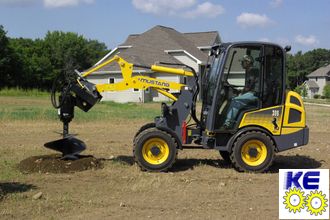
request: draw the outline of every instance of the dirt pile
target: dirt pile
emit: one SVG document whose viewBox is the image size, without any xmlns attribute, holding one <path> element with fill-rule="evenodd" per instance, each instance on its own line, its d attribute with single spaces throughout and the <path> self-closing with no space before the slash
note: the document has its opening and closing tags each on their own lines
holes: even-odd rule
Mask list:
<svg viewBox="0 0 330 220">
<path fill-rule="evenodd" d="M 23 173 L 69 173 L 87 170 L 92 169 L 98 169 L 103 168 L 102 162 L 98 159 L 92 156 L 80 156 L 80 158 L 76 160 L 62 160 L 60 155 L 54 154 L 52 155 L 32 156 L 21 161 L 18 165 L 18 169 Z"/>
</svg>

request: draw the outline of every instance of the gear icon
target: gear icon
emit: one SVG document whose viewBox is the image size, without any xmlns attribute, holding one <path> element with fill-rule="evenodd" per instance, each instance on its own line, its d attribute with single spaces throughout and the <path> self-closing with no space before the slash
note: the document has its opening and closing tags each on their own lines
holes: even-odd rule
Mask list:
<svg viewBox="0 0 330 220">
<path fill-rule="evenodd" d="M 319 193 L 316 189 L 314 192 L 312 190 L 306 197 L 306 203 L 307 211 L 309 211 L 312 216 L 314 214 L 316 217 L 319 213 L 321 215 L 323 214 L 321 213 L 326 211 L 326 207 L 328 207 L 326 196 L 324 193 L 323 195 L 321 190 Z"/>
<path fill-rule="evenodd" d="M 286 195 L 283 197 L 284 199 L 285 200 L 283 204 L 287 205 L 286 206 L 285 208 L 292 212 L 296 213 L 297 211 L 300 212 L 302 208 L 303 209 L 305 205 L 305 201 L 304 192 L 301 191 L 301 189 L 293 187 L 294 188 L 290 188 L 290 190 L 285 192 Z"/>
</svg>

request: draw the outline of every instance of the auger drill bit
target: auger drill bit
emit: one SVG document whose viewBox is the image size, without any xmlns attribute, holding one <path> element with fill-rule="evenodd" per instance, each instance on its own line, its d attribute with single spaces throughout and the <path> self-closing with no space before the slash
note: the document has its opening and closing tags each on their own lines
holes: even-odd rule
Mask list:
<svg viewBox="0 0 330 220">
<path fill-rule="evenodd" d="M 58 109 L 58 113 L 59 117 L 63 124 L 63 135 L 62 139 L 55 140 L 44 144 L 45 147 L 62 153 L 62 159 L 73 160 L 79 159 L 79 154 L 86 149 L 86 145 L 83 141 L 76 138 L 69 134 L 69 124 L 74 117 L 74 107 L 76 106 L 86 112 L 95 105 L 96 102 L 102 98 L 100 94 L 96 90 L 94 84 L 90 83 L 87 81 L 78 78 L 76 81 L 69 82 L 68 84 L 61 89 L 61 94 L 58 103 L 55 97 L 55 89 L 54 85 L 58 79 L 54 81 L 53 89 L 51 98 L 53 106 Z"/>
</svg>

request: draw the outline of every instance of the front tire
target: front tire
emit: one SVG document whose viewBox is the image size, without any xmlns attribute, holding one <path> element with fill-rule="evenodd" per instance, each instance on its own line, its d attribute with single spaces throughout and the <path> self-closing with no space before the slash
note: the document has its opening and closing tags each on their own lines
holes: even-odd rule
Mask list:
<svg viewBox="0 0 330 220">
<path fill-rule="evenodd" d="M 274 155 L 274 146 L 273 142 L 269 136 L 264 133 L 256 131 L 250 131 L 239 136 L 233 145 L 233 148 L 230 156 L 233 164 L 235 168 L 239 171 L 254 172 L 262 172 L 268 169 L 271 165 L 273 161 Z"/>
<path fill-rule="evenodd" d="M 169 134 L 164 131 L 160 130 L 156 128 L 148 128 L 137 135 L 134 141 L 133 155 L 135 160 L 142 170 L 149 171 L 166 171 L 171 168 L 174 163 L 176 159 L 177 153 L 177 145 L 174 138 Z"/>
</svg>

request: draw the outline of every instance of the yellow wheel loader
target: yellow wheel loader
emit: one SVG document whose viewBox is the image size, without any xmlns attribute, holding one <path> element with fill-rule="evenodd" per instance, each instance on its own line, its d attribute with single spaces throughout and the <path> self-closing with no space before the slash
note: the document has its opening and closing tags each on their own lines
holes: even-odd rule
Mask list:
<svg viewBox="0 0 330 220">
<path fill-rule="evenodd" d="M 136 134 L 133 140 L 133 153 L 135 160 L 142 170 L 151 171 L 167 171 L 175 162 L 178 150 L 187 149 L 214 149 L 220 152 L 223 159 L 231 163 L 238 171 L 257 172 L 262 172 L 268 169 L 272 163 L 275 153 L 308 144 L 309 130 L 305 123 L 306 119 L 303 101 L 297 93 L 286 90 L 285 58 L 286 52 L 290 50 L 289 46 L 283 48 L 275 44 L 255 42 L 237 42 L 214 45 L 211 49 L 204 73 L 197 75 L 193 68 L 186 66 L 179 68 L 168 63 L 149 66 L 136 65 L 128 62 L 116 55 L 111 59 L 83 74 L 67 75 L 55 81 L 52 96 L 52 103 L 58 110 L 60 119 L 63 123 L 63 139 L 46 143 L 45 146 L 61 152 L 64 159 L 77 159 L 80 152 L 86 148 L 84 142 L 70 135 L 68 131 L 68 126 L 74 115 L 75 106 L 87 112 L 102 98 L 101 93 L 107 91 L 119 91 L 133 88 L 140 89 L 153 89 L 173 100 L 171 105 L 161 103 L 161 116 L 156 117 L 153 122 L 142 126 Z M 113 62 L 117 62 L 121 69 L 123 80 L 117 83 L 109 84 L 94 84 L 86 80 L 86 76 Z M 133 68 L 145 68 L 158 73 L 169 73 L 179 75 L 187 79 L 185 84 L 178 83 L 140 75 L 132 76 Z M 196 112 L 196 100 L 201 99 L 201 112 L 199 117 Z M 60 94 L 58 99 L 55 92 L 58 84 Z M 173 89 L 181 92 L 170 93 Z"/>
</svg>

